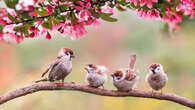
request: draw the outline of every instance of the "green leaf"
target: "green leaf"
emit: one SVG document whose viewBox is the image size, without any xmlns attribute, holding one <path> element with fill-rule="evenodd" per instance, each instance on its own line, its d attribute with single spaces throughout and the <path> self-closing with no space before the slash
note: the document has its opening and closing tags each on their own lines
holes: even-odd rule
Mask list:
<svg viewBox="0 0 195 110">
<path fill-rule="evenodd" d="M 68 7 L 67 5 L 60 5 L 59 7 L 61 11 L 66 11 Z"/>
<path fill-rule="evenodd" d="M 72 22 L 79 20 L 78 19 L 75 14 L 75 12 L 72 12 L 71 14 L 72 18 Z"/>
<path fill-rule="evenodd" d="M 42 25 L 46 28 L 49 29 L 52 29 L 52 19 L 50 17 L 47 22 L 46 20 Z"/>
<path fill-rule="evenodd" d="M 93 17 L 98 18 L 100 17 L 100 14 L 96 12 L 94 12 L 96 11 L 91 9 L 90 11 Z"/>
<path fill-rule="evenodd" d="M 8 13 L 7 15 L 10 20 L 16 22 L 18 22 L 18 20 L 14 17 Z"/>
<path fill-rule="evenodd" d="M 47 16 L 48 14 L 47 10 L 42 7 L 41 6 L 41 10 L 36 9 L 34 10 L 38 15 L 43 16 Z"/>
<path fill-rule="evenodd" d="M 19 0 L 4 0 L 5 3 L 8 8 L 10 8 L 15 9 L 16 5 L 17 5 Z"/>
<path fill-rule="evenodd" d="M 113 14 L 107 13 L 101 13 L 101 16 L 100 17 L 104 20 L 110 22 L 116 22 L 118 20 L 115 18 L 109 17 Z"/>
<path fill-rule="evenodd" d="M 127 4 L 126 1 L 127 0 L 121 0 L 120 3 L 121 5 L 125 6 Z"/>
<path fill-rule="evenodd" d="M 21 11 L 16 11 L 16 12 L 20 19 L 24 20 L 25 19 L 30 19 L 32 17 L 29 16 L 29 12 L 27 11 L 19 12 Z"/>
<path fill-rule="evenodd" d="M 27 36 L 31 36 L 30 35 L 28 31 L 28 29 L 32 26 L 28 24 L 24 25 L 20 30 L 22 32 Z"/>
<path fill-rule="evenodd" d="M 22 18 L 26 19 L 30 19 L 32 17 L 29 16 L 29 12 L 25 12 L 21 13 Z"/>
<path fill-rule="evenodd" d="M 3 31 L 3 27 L 4 26 L 0 25 L 0 33 L 4 32 Z"/>
<path fill-rule="evenodd" d="M 54 24 L 58 25 L 60 21 L 59 19 L 54 18 L 53 21 Z"/>
<path fill-rule="evenodd" d="M 131 9 L 132 8 L 140 9 L 141 7 L 139 6 L 135 6 L 135 5 L 132 1 L 130 4 Z M 142 8 L 143 8 L 144 7 L 142 7 Z"/>
<path fill-rule="evenodd" d="M 67 18 L 63 15 L 59 15 L 61 16 L 57 16 L 56 19 L 60 21 L 66 20 L 64 19 Z"/>
</svg>

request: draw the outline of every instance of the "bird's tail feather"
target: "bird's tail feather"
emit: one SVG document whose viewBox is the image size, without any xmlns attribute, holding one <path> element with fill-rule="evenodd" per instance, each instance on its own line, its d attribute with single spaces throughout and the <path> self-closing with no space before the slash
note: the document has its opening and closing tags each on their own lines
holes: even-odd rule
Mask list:
<svg viewBox="0 0 195 110">
<path fill-rule="evenodd" d="M 44 81 L 48 81 L 50 80 L 46 77 L 47 78 L 42 78 L 38 80 L 33 81 L 33 82 L 38 83 Z"/>
</svg>

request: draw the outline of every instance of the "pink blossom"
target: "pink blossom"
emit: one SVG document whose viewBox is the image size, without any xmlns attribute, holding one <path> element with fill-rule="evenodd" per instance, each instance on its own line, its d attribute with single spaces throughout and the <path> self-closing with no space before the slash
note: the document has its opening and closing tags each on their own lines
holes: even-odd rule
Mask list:
<svg viewBox="0 0 195 110">
<path fill-rule="evenodd" d="M 33 0 L 33 1 L 35 5 L 38 1 L 39 0 Z"/>
<path fill-rule="evenodd" d="M 184 13 L 184 15 L 189 15 L 191 19 L 195 16 L 195 11 L 194 10 L 195 6 L 195 2 L 194 2 L 190 0 L 179 0 L 182 2 L 176 7 L 176 11 L 180 11 Z"/>
<path fill-rule="evenodd" d="M 170 1 L 172 0 L 167 0 L 168 3 L 172 2 Z"/>
<path fill-rule="evenodd" d="M 92 24 L 93 26 L 98 27 L 100 24 L 98 20 L 94 20 Z"/>
<path fill-rule="evenodd" d="M 92 24 L 94 20 L 93 19 L 92 17 L 89 17 L 87 21 L 87 24 L 90 25 Z"/>
<path fill-rule="evenodd" d="M 14 39 L 17 43 L 21 43 L 24 39 L 22 34 L 21 36 L 14 34 L 16 33 L 9 32 L 11 33 L 6 33 L 5 36 L 10 37 L 13 41 Z"/>
<path fill-rule="evenodd" d="M 176 13 L 172 11 L 168 6 L 167 9 L 166 13 L 167 17 L 164 17 L 169 19 L 167 20 L 171 23 L 177 23 L 175 24 L 182 22 L 182 15 L 180 13 Z"/>
<path fill-rule="evenodd" d="M 163 21 L 167 21 L 168 23 L 168 25 L 169 23 L 171 27 L 177 29 L 177 30 L 181 28 L 179 27 L 178 23 L 180 23 L 184 20 L 182 20 L 182 15 L 180 13 L 176 13 L 171 10 L 171 8 L 167 7 L 165 8 L 167 8 L 166 15 L 167 16 L 163 16 L 162 19 Z"/>
<path fill-rule="evenodd" d="M 34 11 L 33 11 L 29 12 L 30 17 L 31 16 L 33 16 L 37 17 L 37 13 Z"/>
<path fill-rule="evenodd" d="M 84 7 L 84 2 L 80 1 L 78 1 L 78 4 L 82 7 Z"/>
<path fill-rule="evenodd" d="M 146 11 L 142 9 L 141 9 L 137 11 L 137 14 L 139 18 L 144 19 L 147 17 L 147 11 Z"/>
<path fill-rule="evenodd" d="M 0 17 L 2 18 L 7 17 L 7 10 L 4 8 L 0 8 Z"/>
<path fill-rule="evenodd" d="M 47 32 L 46 37 L 47 40 L 50 40 L 51 38 L 51 36 L 49 32 Z"/>
<path fill-rule="evenodd" d="M 70 34 L 72 39 L 77 39 L 81 37 L 82 36 L 87 33 L 87 32 L 84 25 L 86 24 L 83 22 L 75 22 L 72 24 L 72 28 L 70 28 L 70 31 L 69 36 Z"/>
<path fill-rule="evenodd" d="M 35 37 L 35 33 L 33 31 L 31 34 L 30 32 L 30 37 L 33 38 Z"/>
<path fill-rule="evenodd" d="M 149 10 L 148 9 L 147 14 L 150 18 L 151 19 L 156 18 L 156 19 L 160 17 L 160 13 L 159 10 L 155 9 L 151 9 L 153 10 Z"/>
<path fill-rule="evenodd" d="M 17 44 L 18 42 L 18 44 L 22 42 L 24 39 L 23 34 L 22 32 L 20 36 L 18 35 L 15 36 L 15 40 Z"/>
<path fill-rule="evenodd" d="M 0 40 L 2 40 L 4 35 L 3 31 L 1 34 L 0 32 Z"/>
<path fill-rule="evenodd" d="M 106 6 L 102 11 L 105 13 L 109 13 L 114 14 L 115 13 L 113 8 L 111 8 L 108 6 Z"/>
<path fill-rule="evenodd" d="M 86 5 L 86 8 L 91 8 L 91 3 L 89 1 Z"/>
<path fill-rule="evenodd" d="M 147 6 L 148 8 L 152 8 L 152 3 L 157 3 L 159 1 L 157 0 L 141 0 L 140 2 L 140 6 L 148 5 Z"/>
<path fill-rule="evenodd" d="M 0 18 L 0 25 L 5 26 L 7 23 L 7 21 Z"/>
<path fill-rule="evenodd" d="M 53 11 L 51 6 L 46 6 L 47 12 L 48 10 L 48 15 L 52 15 Z"/>
<path fill-rule="evenodd" d="M 31 26 L 28 30 L 30 34 L 30 37 L 33 38 L 37 36 L 38 36 L 39 32 L 37 28 L 33 26 Z"/>
</svg>

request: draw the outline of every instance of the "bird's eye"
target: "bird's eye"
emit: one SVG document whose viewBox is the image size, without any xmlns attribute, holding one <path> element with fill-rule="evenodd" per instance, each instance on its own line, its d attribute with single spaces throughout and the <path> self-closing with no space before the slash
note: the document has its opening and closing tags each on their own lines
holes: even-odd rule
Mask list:
<svg viewBox="0 0 195 110">
<path fill-rule="evenodd" d="M 158 66 L 157 70 L 160 71 L 160 68 Z"/>
<path fill-rule="evenodd" d="M 65 52 L 66 56 L 67 55 L 71 54 L 69 52 Z"/>
</svg>

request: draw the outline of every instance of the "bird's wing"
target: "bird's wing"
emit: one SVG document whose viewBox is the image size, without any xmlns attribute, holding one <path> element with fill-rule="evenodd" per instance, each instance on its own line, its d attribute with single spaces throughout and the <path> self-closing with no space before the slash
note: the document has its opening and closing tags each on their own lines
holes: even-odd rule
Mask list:
<svg viewBox="0 0 195 110">
<path fill-rule="evenodd" d="M 132 79 L 136 78 L 137 74 L 134 73 L 136 72 L 130 72 L 126 74 L 126 78 L 125 79 L 129 81 L 134 80 Z"/>
<path fill-rule="evenodd" d="M 44 77 L 45 74 L 49 72 L 48 71 L 55 67 L 61 60 L 62 59 L 58 58 L 51 64 L 50 65 L 45 71 L 45 72 L 42 73 L 42 77 Z"/>
</svg>

